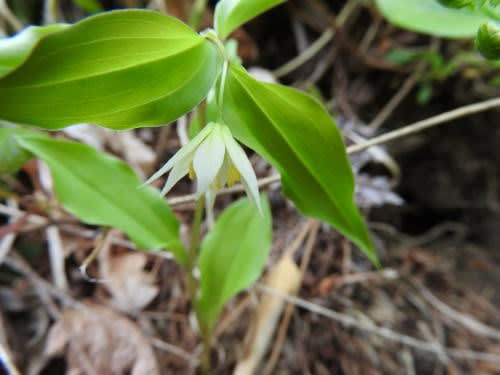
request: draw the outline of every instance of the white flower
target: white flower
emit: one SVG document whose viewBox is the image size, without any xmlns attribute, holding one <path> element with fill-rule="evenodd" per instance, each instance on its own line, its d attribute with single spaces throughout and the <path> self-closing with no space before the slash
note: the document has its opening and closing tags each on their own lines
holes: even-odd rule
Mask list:
<svg viewBox="0 0 500 375">
<path fill-rule="evenodd" d="M 162 167 L 144 183 L 147 184 L 157 179 L 164 174 L 170 171 L 168 178 L 161 192 L 162 196 L 167 194 L 176 183 L 188 173 L 190 178 L 196 178 L 197 182 L 196 194 L 198 198 L 206 193 L 208 203 L 212 204 L 217 190 L 226 185 L 230 186 L 240 180 L 247 194 L 255 203 L 261 211 L 257 180 L 251 164 L 242 148 L 234 139 L 228 127 L 222 124 L 211 122 L 204 127 L 191 141 L 184 146 Z"/>
</svg>

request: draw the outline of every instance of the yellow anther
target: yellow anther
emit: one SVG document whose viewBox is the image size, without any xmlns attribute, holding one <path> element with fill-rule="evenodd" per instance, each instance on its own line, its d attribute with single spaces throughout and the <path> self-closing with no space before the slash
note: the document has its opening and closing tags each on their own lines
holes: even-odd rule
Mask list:
<svg viewBox="0 0 500 375">
<path fill-rule="evenodd" d="M 240 181 L 241 177 L 241 176 L 238 170 L 232 165 L 231 165 L 228 172 L 227 181 L 227 185 L 230 187 L 234 185 L 235 183 Z"/>
<path fill-rule="evenodd" d="M 193 163 L 191 163 L 189 167 L 189 170 L 188 175 L 191 180 L 194 180 L 196 178 L 196 174 L 193 166 Z"/>
</svg>

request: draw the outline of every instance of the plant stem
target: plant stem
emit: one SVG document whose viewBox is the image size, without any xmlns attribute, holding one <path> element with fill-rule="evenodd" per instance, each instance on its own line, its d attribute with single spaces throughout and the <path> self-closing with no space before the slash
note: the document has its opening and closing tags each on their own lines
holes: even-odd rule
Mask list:
<svg viewBox="0 0 500 375">
<path fill-rule="evenodd" d="M 222 113 L 224 94 L 225 85 L 228 71 L 229 67 L 229 63 L 226 59 L 223 64 L 220 81 L 218 96 L 217 101 L 218 99 L 218 103 L 217 103 L 219 111 L 219 121 L 222 122 Z"/>
<path fill-rule="evenodd" d="M 190 17 L 189 18 L 189 24 L 193 29 L 197 29 L 199 27 L 201 20 L 201 18 L 206 7 L 207 1 L 208 0 L 196 0 L 196 1 L 193 6 Z"/>
<path fill-rule="evenodd" d="M 203 351 L 201 357 L 200 361 L 201 369 L 203 375 L 206 375 L 210 374 L 211 364 L 211 341 L 212 336 L 211 332 L 207 332 L 206 330 L 202 330 Z"/>
<path fill-rule="evenodd" d="M 203 217 L 205 200 L 204 194 L 197 200 L 194 215 L 193 222 L 191 234 L 190 253 L 195 258 L 200 243 L 201 235 L 200 231 L 202 218 Z"/>
<path fill-rule="evenodd" d="M 196 204 L 193 220 L 191 231 L 191 240 L 186 263 L 185 270 L 187 274 L 187 285 L 191 300 L 194 303 L 196 297 L 197 287 L 197 281 L 193 273 L 196 263 L 198 252 L 198 248 L 200 244 L 201 236 L 200 230 L 204 209 L 205 198 L 206 197 L 202 196 L 197 200 Z"/>
<path fill-rule="evenodd" d="M 201 226 L 205 204 L 205 196 L 203 195 L 197 199 L 194 214 L 191 231 L 191 237 L 188 255 L 188 259 L 186 263 L 185 270 L 187 274 L 187 285 L 193 307 L 196 312 L 196 297 L 198 286 L 198 281 L 194 276 L 193 271 L 196 265 L 198 256 L 198 251 L 201 240 Z M 201 370 L 203 374 L 210 374 L 210 368 L 211 337 L 211 333 L 205 327 L 196 314 L 203 344 L 203 352 L 201 358 Z"/>
</svg>

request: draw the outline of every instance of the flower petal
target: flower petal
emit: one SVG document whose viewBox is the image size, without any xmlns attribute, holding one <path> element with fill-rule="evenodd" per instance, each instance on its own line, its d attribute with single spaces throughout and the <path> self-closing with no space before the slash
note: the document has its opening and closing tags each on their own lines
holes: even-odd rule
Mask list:
<svg viewBox="0 0 500 375">
<path fill-rule="evenodd" d="M 215 222 L 214 207 L 217 191 L 214 189 L 210 188 L 206 191 L 205 196 L 205 203 L 206 219 L 209 230 L 210 229 L 212 228 Z"/>
<path fill-rule="evenodd" d="M 246 154 L 242 148 L 234 139 L 228 127 L 224 126 L 222 130 L 224 140 L 227 151 L 234 166 L 240 173 L 242 182 L 247 194 L 256 204 L 260 213 L 262 214 L 261 202 L 259 196 L 258 182 L 252 166 Z"/>
<path fill-rule="evenodd" d="M 229 169 L 231 168 L 232 164 L 232 163 L 227 152 L 226 152 L 224 156 L 224 160 L 216 178 L 215 183 L 213 186 L 215 189 L 219 189 L 224 187 L 226 183 L 228 175 Z"/>
<path fill-rule="evenodd" d="M 213 129 L 215 124 L 213 123 L 209 123 L 188 143 L 178 150 L 173 157 L 169 159 L 167 163 L 166 163 L 156 172 L 148 179 L 144 182 L 142 186 L 150 183 L 157 179 L 175 166 L 175 164 L 183 162 L 182 160 L 194 153 L 199 144 L 208 136 Z M 192 156 L 188 159 L 192 159 Z"/>
<path fill-rule="evenodd" d="M 198 197 L 209 189 L 211 184 L 215 181 L 218 173 L 222 166 L 224 160 L 225 148 L 219 125 L 216 125 L 208 137 L 200 144 L 195 153 L 193 160 L 193 167 L 196 174 L 197 182 L 197 195 Z"/>
<path fill-rule="evenodd" d="M 187 174 L 189 173 L 189 169 L 192 162 L 192 155 L 191 157 L 187 157 L 176 163 L 171 171 L 168 176 L 168 178 L 161 192 L 162 196 L 166 195 L 179 180 Z"/>
</svg>

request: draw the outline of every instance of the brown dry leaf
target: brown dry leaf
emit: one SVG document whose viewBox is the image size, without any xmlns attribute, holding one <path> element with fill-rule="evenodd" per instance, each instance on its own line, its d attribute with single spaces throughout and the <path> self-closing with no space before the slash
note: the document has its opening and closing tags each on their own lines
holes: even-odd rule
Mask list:
<svg viewBox="0 0 500 375">
<path fill-rule="evenodd" d="M 154 375 L 159 374 L 158 365 L 149 341 L 141 332 L 133 322 L 106 307 L 86 302 L 85 308 L 78 309 L 67 309 L 63 311 L 59 320 L 51 329 L 47 340 L 46 353 L 49 357 L 65 353 L 68 367 L 67 375 Z"/>
<path fill-rule="evenodd" d="M 242 60 L 244 62 L 254 61 L 258 58 L 259 54 L 258 48 L 256 43 L 252 37 L 242 28 L 238 28 L 231 34 L 231 38 L 238 40 L 238 55 Z"/>
<path fill-rule="evenodd" d="M 249 375 L 254 374 L 269 345 L 285 303 L 283 299 L 266 294 L 262 298 L 254 315 L 248 341 L 246 339 L 245 356 L 237 365 L 233 375 Z M 293 295 L 297 293 L 301 280 L 301 273 L 299 268 L 290 255 L 284 255 L 276 265 L 270 272 L 266 279 L 265 285 L 272 289 L 284 294 Z"/>
<path fill-rule="evenodd" d="M 149 172 L 156 160 L 156 154 L 150 146 L 146 144 L 132 131 L 126 131 L 124 132 L 110 132 L 108 139 L 107 139 L 110 146 L 113 151 L 122 154 L 126 162 L 131 165 L 136 172 L 143 178 L 145 177 L 145 171 Z"/>
<path fill-rule="evenodd" d="M 167 3 L 167 8 L 168 14 L 169 14 L 184 21 L 187 21 L 189 17 L 189 12 L 192 6 L 193 6 L 193 2 L 192 1 L 180 0 L 169 0 Z"/>
<path fill-rule="evenodd" d="M 88 144 L 103 152 L 108 144 L 110 148 L 113 152 L 122 155 L 124 160 L 138 173 L 141 178 L 145 177 L 145 173 L 150 171 L 156 159 L 156 156 L 152 148 L 141 140 L 132 130 L 126 131 L 113 131 L 109 129 L 101 128 L 88 124 L 79 124 L 68 127 L 62 130 L 65 134 L 72 138 Z"/>
<path fill-rule="evenodd" d="M 108 251 L 103 251 L 100 258 L 100 275 L 104 282 L 104 285 L 111 294 L 110 305 L 117 310 L 128 313 L 135 313 L 142 310 L 146 306 L 158 295 L 158 288 L 154 283 L 154 276 L 150 273 L 144 270 L 148 258 L 145 254 L 137 252 L 110 256 Z"/>
<path fill-rule="evenodd" d="M 495 374 L 499 374 L 500 372 L 500 364 L 498 363 L 489 362 L 485 361 L 479 361 L 477 364 L 477 371 L 480 372 L 486 372 Z M 500 355 L 500 345 L 490 345 L 488 348 L 488 353 L 491 354 L 496 355 Z"/>
<path fill-rule="evenodd" d="M 83 124 L 78 124 L 62 129 L 62 132 L 68 136 L 91 146 L 95 148 L 100 151 L 103 151 L 108 138 L 111 131 L 108 129 L 82 123 Z"/>
<path fill-rule="evenodd" d="M 196 3 L 195 0 L 170 0 L 166 1 L 165 0 L 167 12 L 170 15 L 180 19 L 185 22 L 189 20 L 192 10 Z M 210 7 L 206 7 L 204 12 L 202 15 L 198 29 L 198 30 L 202 30 L 213 26 L 213 15 L 211 11 Z"/>
</svg>

